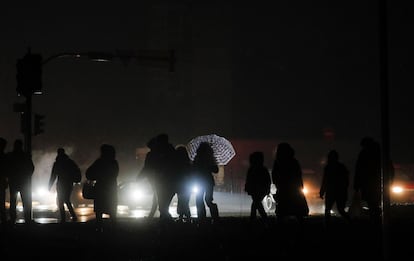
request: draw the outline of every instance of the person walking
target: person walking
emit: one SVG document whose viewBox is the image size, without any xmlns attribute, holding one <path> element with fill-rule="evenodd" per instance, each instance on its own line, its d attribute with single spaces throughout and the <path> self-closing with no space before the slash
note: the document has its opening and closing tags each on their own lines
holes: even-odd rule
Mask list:
<svg viewBox="0 0 414 261">
<path fill-rule="evenodd" d="M 270 193 L 270 189 L 271 181 L 270 174 L 268 170 L 264 165 L 264 155 L 262 151 L 257 151 L 250 154 L 249 159 L 250 165 L 247 172 L 244 191 L 245 190 L 249 196 L 250 195 L 252 199 L 250 215 L 250 220 L 255 220 L 258 212 L 263 219 L 267 221 L 267 214 L 264 209 L 262 201 L 264 197 Z"/>
<path fill-rule="evenodd" d="M 164 222 L 169 222 L 174 220 L 169 212 L 169 207 L 176 190 L 175 185 L 174 172 L 175 149 L 169 141 L 168 135 L 164 133 L 161 133 L 150 140 L 148 147 L 151 149 L 146 156 L 145 164 L 141 172 L 143 174 L 137 177 L 140 178 L 147 176 L 153 188 L 155 188 L 156 197 L 158 204 L 158 208 L 160 215 L 160 220 Z"/>
<path fill-rule="evenodd" d="M 215 183 L 213 173 L 218 173 L 218 166 L 216 160 L 214 156 L 214 152 L 212 148 L 208 142 L 202 142 L 197 149 L 196 154 L 193 161 L 193 166 L 195 178 L 200 186 L 200 190 L 196 196 L 196 204 L 198 220 L 202 222 L 206 219 L 206 209 L 205 204 L 209 208 L 213 223 L 219 222 L 219 213 L 217 204 L 213 202 L 213 194 Z"/>
<path fill-rule="evenodd" d="M 98 232 L 103 232 L 104 227 L 103 224 L 103 214 L 108 214 L 113 229 L 115 227 L 117 219 L 117 205 L 118 203 L 117 178 L 119 174 L 119 165 L 116 159 L 116 151 L 113 145 L 103 144 L 100 148 L 100 157 L 93 162 L 87 169 L 85 175 L 88 180 L 95 181 L 95 189 L 96 195 L 94 201 L 94 210 L 96 217 L 96 228 Z"/>
<path fill-rule="evenodd" d="M 177 202 L 177 211 L 179 218 L 179 220 L 184 221 L 190 221 L 191 215 L 189 204 L 191 193 L 190 184 L 192 176 L 191 173 L 191 161 L 188 155 L 186 147 L 182 146 L 178 146 L 176 149 L 175 169 L 176 173 L 175 178 L 176 176 L 176 183 L 175 188 L 176 186 Z"/>
<path fill-rule="evenodd" d="M 283 142 L 278 144 L 271 174 L 273 182 L 276 188 L 276 193 L 274 197 L 276 202 L 275 214 L 277 223 L 280 228 L 278 235 L 278 242 L 281 248 L 293 254 L 298 244 L 303 237 L 304 227 L 304 217 L 309 214 L 309 209 L 303 190 L 303 182 L 301 165 L 295 156 L 295 152 L 289 143 Z"/>
<path fill-rule="evenodd" d="M 276 193 L 275 198 L 276 204 L 276 208 L 275 212 L 278 219 L 280 221 L 287 217 L 292 216 L 296 217 L 299 222 L 302 223 L 304 217 L 308 215 L 309 211 L 308 205 L 303 190 L 303 182 L 301 166 L 299 162 L 295 157 L 295 152 L 289 143 L 283 142 L 278 145 L 276 155 L 271 173 L 273 181 L 276 187 Z"/>
<path fill-rule="evenodd" d="M 81 171 L 79 167 L 65 152 L 64 148 L 57 148 L 57 155 L 54 163 L 52 167 L 51 174 L 49 180 L 49 189 L 50 191 L 55 181 L 56 181 L 57 201 L 58 208 L 60 213 L 60 220 L 61 224 L 66 222 L 66 214 L 64 206 L 65 203 L 71 216 L 72 221 L 77 221 L 77 217 L 71 202 L 71 196 L 73 189 L 73 184 L 81 181 Z"/>
<path fill-rule="evenodd" d="M 375 224 L 381 224 L 381 207 L 380 209 L 381 201 L 381 149 L 379 143 L 370 137 L 365 137 L 360 141 L 361 148 L 355 166 L 354 185 L 353 183 L 354 193 L 361 193 L 361 200 L 364 200 L 367 204 L 371 221 Z"/>
<path fill-rule="evenodd" d="M 345 206 L 347 201 L 348 196 L 349 176 L 349 172 L 347 168 L 343 163 L 339 161 L 339 153 L 335 150 L 331 150 L 328 154 L 327 159 L 327 163 L 325 167 L 323 173 L 322 181 L 319 194 L 322 199 L 325 199 L 325 209 L 324 213 L 325 219 L 325 224 L 329 226 L 331 219 L 331 211 L 334 204 L 336 204 L 336 207 L 341 216 L 347 221 L 350 222 L 350 217 L 345 210 Z"/>
<path fill-rule="evenodd" d="M 151 208 L 147 217 L 149 218 L 153 218 L 158 208 L 157 185 L 157 166 L 156 155 L 156 151 L 157 141 L 155 136 L 148 141 L 146 145 L 150 150 L 146 155 L 144 162 L 143 168 L 139 172 L 136 180 L 139 182 L 144 179 L 146 179 L 150 185 L 153 193 L 152 196 L 152 201 Z"/>
<path fill-rule="evenodd" d="M 10 163 L 9 168 L 9 177 L 8 175 L 10 194 L 10 220 L 11 224 L 15 224 L 17 216 L 16 208 L 17 204 L 17 198 L 19 191 L 20 193 L 24 212 L 24 216 L 25 224 L 29 224 L 29 225 L 33 222 L 32 217 L 32 176 L 35 168 L 32 160 L 30 155 L 23 150 L 23 140 L 17 139 L 14 143 L 13 150 L 7 154 L 7 159 Z"/>
</svg>

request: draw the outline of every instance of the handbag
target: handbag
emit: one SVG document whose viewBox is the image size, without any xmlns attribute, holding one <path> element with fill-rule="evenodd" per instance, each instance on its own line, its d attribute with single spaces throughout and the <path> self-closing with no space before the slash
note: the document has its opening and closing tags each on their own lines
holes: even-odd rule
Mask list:
<svg viewBox="0 0 414 261">
<path fill-rule="evenodd" d="M 88 180 L 84 182 L 82 188 L 82 194 L 83 198 L 88 199 L 95 199 L 96 195 L 96 191 L 95 184 L 97 182 L 90 180 Z"/>
</svg>

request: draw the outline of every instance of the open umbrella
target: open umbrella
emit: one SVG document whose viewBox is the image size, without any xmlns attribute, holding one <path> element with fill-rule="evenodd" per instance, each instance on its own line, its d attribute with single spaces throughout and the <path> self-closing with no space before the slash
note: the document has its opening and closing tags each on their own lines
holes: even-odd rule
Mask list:
<svg viewBox="0 0 414 261">
<path fill-rule="evenodd" d="M 219 166 L 220 165 L 226 165 L 235 155 L 235 151 L 230 141 L 223 137 L 219 136 L 215 134 L 210 134 L 208 135 L 198 136 L 192 139 L 187 145 L 187 147 L 190 159 L 193 160 L 196 155 L 197 150 L 201 142 L 208 142 L 211 146 L 214 152 L 214 155 Z"/>
</svg>

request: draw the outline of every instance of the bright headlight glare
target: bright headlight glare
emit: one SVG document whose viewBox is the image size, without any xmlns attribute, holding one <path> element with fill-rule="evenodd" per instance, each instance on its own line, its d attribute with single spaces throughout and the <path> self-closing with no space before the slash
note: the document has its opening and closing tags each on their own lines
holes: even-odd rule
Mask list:
<svg viewBox="0 0 414 261">
<path fill-rule="evenodd" d="M 393 186 L 392 188 L 392 192 L 398 194 L 402 193 L 403 192 L 403 188 L 400 186 Z"/>
<path fill-rule="evenodd" d="M 43 188 L 38 188 L 36 192 L 36 194 L 40 197 L 44 197 L 48 195 L 49 193 L 49 191 L 47 189 Z"/>
<path fill-rule="evenodd" d="M 143 194 L 140 190 L 133 190 L 132 192 L 131 190 L 130 196 L 132 200 L 140 200 L 142 198 Z"/>
<path fill-rule="evenodd" d="M 193 185 L 192 187 L 192 191 L 191 189 L 192 193 L 197 194 L 199 191 L 199 187 L 197 185 Z"/>
</svg>

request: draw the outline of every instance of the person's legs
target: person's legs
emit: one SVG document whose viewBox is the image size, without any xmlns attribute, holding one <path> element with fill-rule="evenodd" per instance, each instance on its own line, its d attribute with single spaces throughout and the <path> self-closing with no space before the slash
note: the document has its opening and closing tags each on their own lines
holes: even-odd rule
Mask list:
<svg viewBox="0 0 414 261">
<path fill-rule="evenodd" d="M 189 204 L 191 193 L 188 191 L 184 191 L 182 197 L 182 210 L 184 215 L 186 219 L 190 219 L 191 217 L 191 213 Z"/>
<path fill-rule="evenodd" d="M 16 209 L 17 205 L 17 201 L 18 191 L 15 187 L 10 187 L 10 205 L 9 210 L 10 220 L 11 224 L 14 224 L 16 222 L 17 214 Z"/>
<path fill-rule="evenodd" d="M 256 207 L 255 202 L 252 196 L 252 201 L 250 209 L 250 220 L 255 220 L 256 218 Z"/>
<path fill-rule="evenodd" d="M 259 213 L 261 217 L 265 219 L 267 218 L 267 214 L 265 210 L 264 209 L 262 202 L 263 198 L 260 196 L 255 195 L 253 198 L 253 202 L 255 205 L 255 207 Z"/>
<path fill-rule="evenodd" d="M 152 201 L 152 203 L 150 211 L 148 215 L 149 218 L 153 218 L 157 210 L 158 206 L 158 199 L 156 186 L 154 182 L 150 182 L 151 187 L 153 192 Z"/>
<path fill-rule="evenodd" d="M 186 218 L 186 219 L 190 218 L 191 215 L 189 205 L 189 197 L 190 197 L 186 191 L 179 191 L 179 193 L 177 193 L 177 214 L 178 214 L 180 219 L 182 219 Z"/>
<path fill-rule="evenodd" d="M 206 216 L 206 210 L 204 200 L 204 190 L 202 187 L 199 192 L 198 192 L 196 196 L 196 200 L 197 216 L 198 220 L 201 220 L 205 218 Z"/>
<path fill-rule="evenodd" d="M 156 210 L 157 212 L 158 204 L 158 200 L 157 193 L 154 191 L 152 199 L 152 203 L 150 211 L 148 215 L 149 218 L 153 218 L 155 215 Z"/>
<path fill-rule="evenodd" d="M 2 184 L 0 184 L 0 218 L 2 225 L 6 224 L 7 220 L 5 204 L 6 202 L 6 186 Z"/>
<path fill-rule="evenodd" d="M 24 212 L 24 216 L 25 222 L 26 224 L 30 224 L 32 221 L 32 199 L 31 184 L 31 180 L 28 180 L 20 192 L 21 194 L 22 201 Z"/>
<path fill-rule="evenodd" d="M 371 198 L 367 198 L 367 203 L 369 211 L 369 215 L 372 222 L 371 222 L 374 226 L 382 224 L 381 223 L 381 214 L 380 201 L 379 201 L 376 199 Z"/>
<path fill-rule="evenodd" d="M 214 221 L 218 221 L 219 217 L 219 213 L 217 204 L 213 202 L 213 188 L 215 188 L 211 185 L 206 187 L 205 197 L 205 201 L 206 203 L 209 208 L 211 216 Z"/>
<path fill-rule="evenodd" d="M 103 230 L 103 212 L 99 210 L 95 210 L 96 224 L 96 229 L 98 232 L 102 232 Z"/>
<path fill-rule="evenodd" d="M 334 202 L 335 204 L 334 198 L 328 195 L 326 195 L 325 198 L 325 208 L 324 213 L 325 221 L 325 225 L 329 225 L 331 220 L 331 212 Z"/>
<path fill-rule="evenodd" d="M 159 209 L 160 215 L 160 219 L 167 220 L 171 220 L 172 218 L 171 214 L 169 212 L 169 207 L 171 200 L 173 196 L 169 190 L 165 187 L 158 191 L 158 196 L 157 194 L 158 200 Z"/>
<path fill-rule="evenodd" d="M 343 218 L 350 223 L 351 219 L 349 215 L 345 210 L 346 200 L 340 199 L 339 198 L 336 202 L 336 206 L 338 211 Z"/>
<path fill-rule="evenodd" d="M 116 205 L 112 207 L 108 214 L 109 214 L 110 218 L 111 226 L 112 231 L 115 231 L 116 230 L 117 222 L 117 209 Z"/>
<path fill-rule="evenodd" d="M 60 216 L 60 223 L 64 223 L 66 220 L 66 215 L 64 205 L 64 201 L 63 196 L 58 190 L 57 195 L 57 203 Z"/>
<path fill-rule="evenodd" d="M 73 221 L 77 221 L 77 216 L 74 209 L 72 204 L 69 198 L 67 198 L 65 202 L 69 212 L 71 216 Z"/>
</svg>

